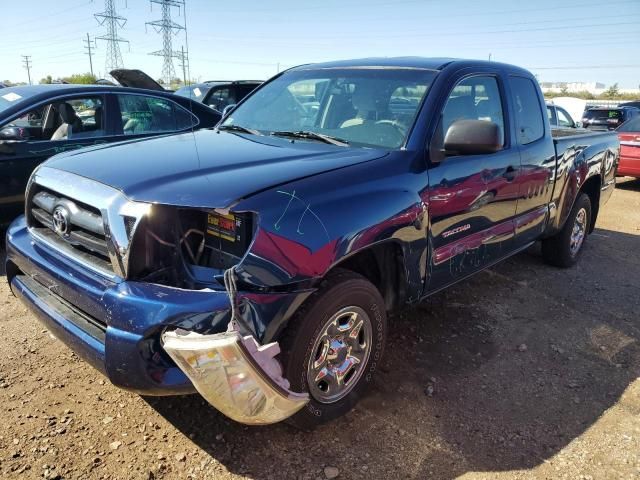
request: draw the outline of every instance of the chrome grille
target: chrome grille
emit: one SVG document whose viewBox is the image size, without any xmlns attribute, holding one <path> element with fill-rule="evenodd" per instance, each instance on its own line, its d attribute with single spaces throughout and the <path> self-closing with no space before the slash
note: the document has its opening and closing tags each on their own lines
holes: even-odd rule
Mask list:
<svg viewBox="0 0 640 480">
<path fill-rule="evenodd" d="M 32 228 L 49 240 L 68 251 L 70 247 L 78 250 L 78 255 L 104 269 L 113 271 L 109 257 L 108 245 L 102 216 L 98 210 L 74 199 L 69 198 L 57 192 L 51 191 L 36 185 L 32 188 L 29 209 Z M 56 223 L 53 215 L 63 218 L 62 225 L 60 220 Z"/>
<path fill-rule="evenodd" d="M 27 187 L 26 216 L 29 228 L 35 238 L 45 242 L 67 256 L 80 261 L 90 268 L 109 277 L 127 278 L 131 242 L 141 220 L 151 208 L 149 204 L 130 201 L 118 190 L 95 181 L 67 172 L 42 165 L 34 172 Z"/>
</svg>

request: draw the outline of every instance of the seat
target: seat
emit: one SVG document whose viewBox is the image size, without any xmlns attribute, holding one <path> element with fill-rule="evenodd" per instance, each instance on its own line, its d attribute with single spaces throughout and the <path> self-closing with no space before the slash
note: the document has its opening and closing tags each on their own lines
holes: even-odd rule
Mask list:
<svg viewBox="0 0 640 480">
<path fill-rule="evenodd" d="M 75 133 L 81 132 L 83 125 L 81 120 L 77 115 L 72 106 L 65 102 L 58 104 L 56 108 L 63 122 L 55 131 L 50 140 L 66 140 Z"/>
<path fill-rule="evenodd" d="M 83 126 L 83 131 L 79 133 L 74 131 L 73 137 L 74 139 L 99 137 L 104 135 L 104 132 L 102 131 L 103 115 L 103 106 L 97 106 L 94 111 L 94 125 L 87 125 Z"/>
</svg>

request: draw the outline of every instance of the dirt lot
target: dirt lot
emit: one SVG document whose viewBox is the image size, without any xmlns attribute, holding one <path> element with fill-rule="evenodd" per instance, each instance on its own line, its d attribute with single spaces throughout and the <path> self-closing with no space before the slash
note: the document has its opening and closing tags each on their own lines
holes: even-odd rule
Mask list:
<svg viewBox="0 0 640 480">
<path fill-rule="evenodd" d="M 640 182 L 622 182 L 601 214 L 595 234 L 590 237 L 581 263 L 574 269 L 560 270 L 543 265 L 536 247 L 437 296 L 419 307 L 399 313 L 392 320 L 385 364 L 368 396 L 348 416 L 310 433 L 300 433 L 285 425 L 250 428 L 231 423 L 196 396 L 180 398 L 144 398 L 118 390 L 44 330 L 13 296 L 0 276 L 0 477 L 5 478 L 141 478 L 210 478 L 323 479 L 338 473 L 340 478 L 468 478 L 566 478 L 575 479 L 640 478 Z"/>
</svg>

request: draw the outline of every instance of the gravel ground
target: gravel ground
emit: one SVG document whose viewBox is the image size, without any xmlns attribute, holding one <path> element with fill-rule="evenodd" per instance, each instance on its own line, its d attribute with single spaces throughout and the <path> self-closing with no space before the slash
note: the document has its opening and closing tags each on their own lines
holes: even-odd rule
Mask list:
<svg viewBox="0 0 640 480">
<path fill-rule="evenodd" d="M 144 398 L 117 389 L 47 333 L 13 296 L 0 276 L 0 477 L 5 478 L 123 479 L 216 478 L 296 479 L 355 478 L 477 479 L 550 478 L 587 479 L 640 478 L 640 295 L 640 181 L 622 181 L 600 216 L 595 234 L 590 237 L 580 265 L 565 271 L 543 265 L 537 247 L 394 316 L 384 365 L 367 397 L 347 416 L 307 434 L 284 425 L 250 428 L 231 423 L 197 397 Z"/>
</svg>

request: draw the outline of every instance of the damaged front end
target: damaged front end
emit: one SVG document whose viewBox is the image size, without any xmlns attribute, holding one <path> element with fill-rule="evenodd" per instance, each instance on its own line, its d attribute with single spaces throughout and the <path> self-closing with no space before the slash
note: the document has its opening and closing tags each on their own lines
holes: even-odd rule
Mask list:
<svg viewBox="0 0 640 480">
<path fill-rule="evenodd" d="M 162 348 L 189 379 L 195 388 L 209 403 L 226 416 L 240 423 L 256 425 L 277 423 L 293 415 L 308 402 L 308 395 L 295 393 L 289 390 L 289 383 L 282 375 L 282 369 L 275 357 L 280 351 L 277 342 L 261 345 L 256 338 L 257 333 L 254 322 L 247 318 L 250 308 L 239 308 L 243 314 L 236 311 L 237 303 L 234 267 L 242 260 L 250 245 L 255 227 L 253 214 L 183 209 L 178 210 L 165 207 L 162 215 L 147 219 L 142 245 L 138 245 L 147 255 L 144 264 L 157 266 L 162 258 L 166 261 L 163 269 L 146 269 L 140 265 L 131 273 L 145 276 L 146 281 L 153 280 L 182 288 L 196 289 L 207 288 L 218 289 L 223 282 L 230 297 L 230 321 L 226 332 L 205 334 L 181 328 L 165 330 L 161 336 Z M 234 277 L 233 294 L 228 284 L 221 278 L 227 272 Z M 171 232 L 167 225 L 178 226 L 177 231 Z M 166 223 L 173 214 L 173 221 Z"/>
<path fill-rule="evenodd" d="M 283 377 L 280 365 L 274 357 L 281 351 L 275 342 L 262 346 L 251 336 L 242 336 L 235 328 L 223 333 L 210 335 L 203 335 L 182 330 L 167 331 L 162 336 L 164 349 L 189 378 L 199 393 L 218 410 L 230 418 L 240 423 L 257 425 L 276 423 L 289 417 L 302 408 L 308 401 L 308 395 L 295 393 L 289 390 L 289 382 Z"/>
<path fill-rule="evenodd" d="M 290 392 L 277 359 L 278 343 L 271 343 L 278 335 L 278 326 L 311 292 L 301 288 L 279 290 L 263 288 L 238 277 L 239 290 L 231 297 L 224 272 L 231 272 L 246 259 L 257 230 L 257 214 L 250 210 L 235 211 L 134 202 L 117 189 L 65 172 L 43 167 L 35 173 L 28 190 L 26 216 L 9 230 L 7 269 L 12 287 L 55 335 L 102 371 L 115 385 L 144 394 L 160 395 L 193 392 L 194 388 L 220 412 L 243 424 L 268 424 L 280 421 L 300 410 L 308 400 L 307 395 Z M 53 221 L 55 215 L 65 217 L 64 229 Z"/>
</svg>

